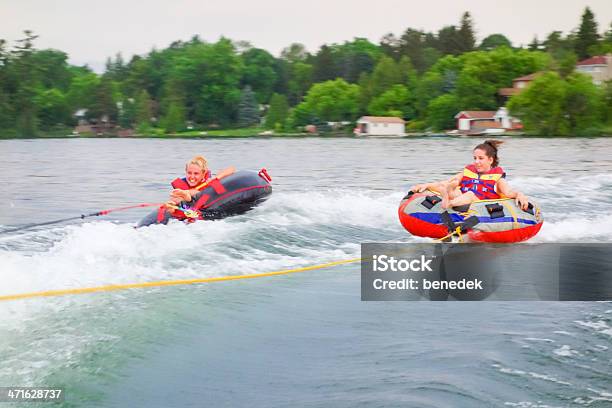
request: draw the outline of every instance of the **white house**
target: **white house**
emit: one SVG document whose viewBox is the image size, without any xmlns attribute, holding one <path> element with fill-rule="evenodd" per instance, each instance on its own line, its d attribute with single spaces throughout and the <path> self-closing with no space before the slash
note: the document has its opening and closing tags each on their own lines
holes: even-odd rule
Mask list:
<svg viewBox="0 0 612 408">
<path fill-rule="evenodd" d="M 357 120 L 357 126 L 354 131 L 355 136 L 405 136 L 405 122 L 403 119 L 396 117 L 363 116 Z"/>
<path fill-rule="evenodd" d="M 586 74 L 591 76 L 594 84 L 599 85 L 608 80 L 612 80 L 612 53 L 604 56 L 595 56 L 577 63 L 576 67 L 576 71 Z"/>
<path fill-rule="evenodd" d="M 507 108 L 501 107 L 496 111 L 462 111 L 455 115 L 457 122 L 457 130 L 460 132 L 475 132 L 502 133 L 507 130 L 517 130 L 523 128 L 519 120 L 509 115 Z"/>
</svg>

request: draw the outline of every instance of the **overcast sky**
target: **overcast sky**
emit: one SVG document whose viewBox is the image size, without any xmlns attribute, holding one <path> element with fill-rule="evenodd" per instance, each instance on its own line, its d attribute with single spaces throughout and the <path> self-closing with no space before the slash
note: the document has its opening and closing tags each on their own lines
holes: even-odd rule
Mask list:
<svg viewBox="0 0 612 408">
<path fill-rule="evenodd" d="M 143 0 L 139 1 L 119 0 L 94 1 L 80 0 L 0 0 L 0 37 L 11 42 L 21 37 L 23 29 L 30 29 L 40 36 L 36 48 L 56 48 L 69 53 L 71 63 L 81 65 L 86 63 L 99 72 L 103 69 L 106 58 L 121 51 L 126 61 L 134 54 L 145 54 L 154 47 L 165 48 L 174 40 L 187 40 L 197 33 L 205 41 L 215 41 L 222 35 L 235 40 L 245 40 L 278 56 L 283 48 L 293 42 L 303 43 L 312 52 L 325 43 L 342 42 L 357 37 L 365 37 L 376 43 L 387 33 L 401 34 L 408 26 L 433 32 L 446 25 L 458 24 L 463 11 L 469 11 L 472 15 L 479 41 L 491 33 L 503 33 L 516 45 L 529 43 L 535 34 L 541 39 L 555 29 L 566 33 L 576 28 L 585 7 L 589 6 L 594 13 L 601 32 L 610 26 L 612 19 L 612 0 L 571 0 L 567 2 L 556 0 L 423 0 L 419 1 L 407 0 L 247 0 L 212 1 L 202 0 Z"/>
</svg>

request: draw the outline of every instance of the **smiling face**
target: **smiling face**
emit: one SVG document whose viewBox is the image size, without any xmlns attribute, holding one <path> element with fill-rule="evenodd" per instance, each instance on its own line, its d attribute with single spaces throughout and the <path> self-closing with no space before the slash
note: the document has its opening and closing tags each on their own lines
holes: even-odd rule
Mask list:
<svg viewBox="0 0 612 408">
<path fill-rule="evenodd" d="M 489 171 L 491 167 L 494 160 L 493 157 L 489 157 L 484 150 L 480 149 L 475 149 L 473 152 L 473 157 L 474 161 L 473 163 L 479 173 L 483 173 Z"/>
<path fill-rule="evenodd" d="M 202 183 L 204 179 L 205 172 L 202 168 L 195 164 L 189 164 L 186 168 L 186 178 L 187 182 L 190 187 L 194 187 Z"/>
</svg>

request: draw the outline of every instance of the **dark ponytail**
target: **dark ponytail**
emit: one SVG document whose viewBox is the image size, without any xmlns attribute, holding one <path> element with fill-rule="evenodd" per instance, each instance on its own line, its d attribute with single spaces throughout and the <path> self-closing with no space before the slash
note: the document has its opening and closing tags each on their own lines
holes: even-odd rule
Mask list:
<svg viewBox="0 0 612 408">
<path fill-rule="evenodd" d="M 486 140 L 481 144 L 477 145 L 474 150 L 478 149 L 483 150 L 488 157 L 493 158 L 492 167 L 496 167 L 499 165 L 498 150 L 498 146 L 502 144 L 504 141 L 494 140 Z"/>
</svg>

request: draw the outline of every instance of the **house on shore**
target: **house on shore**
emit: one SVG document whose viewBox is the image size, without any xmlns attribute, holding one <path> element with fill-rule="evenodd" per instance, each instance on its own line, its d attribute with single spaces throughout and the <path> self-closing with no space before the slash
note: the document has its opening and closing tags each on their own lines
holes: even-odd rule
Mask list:
<svg viewBox="0 0 612 408">
<path fill-rule="evenodd" d="M 451 134 L 472 134 L 476 135 L 485 134 L 502 134 L 508 131 L 517 131 L 522 130 L 523 126 L 520 120 L 509 115 L 507 108 L 501 107 L 496 111 L 461 111 L 454 117 L 457 121 L 457 129 Z"/>
<path fill-rule="evenodd" d="M 498 90 L 498 94 L 503 97 L 507 100 L 512 96 L 516 95 L 525 90 L 528 85 L 541 74 L 539 73 L 535 73 L 527 75 L 517 78 L 513 79 L 513 86 L 510 88 L 502 88 Z"/>
<path fill-rule="evenodd" d="M 364 116 L 358 119 L 356 128 L 354 130 L 354 134 L 357 136 L 405 136 L 405 122 L 402 118 L 396 117 L 365 116 Z"/>
<path fill-rule="evenodd" d="M 578 62 L 576 66 L 576 71 L 591 76 L 592 80 L 595 85 L 602 85 L 605 81 L 612 80 L 612 53 L 604 56 L 595 56 Z"/>
</svg>

